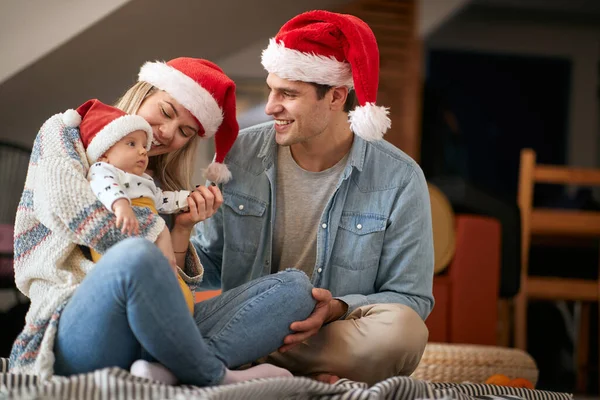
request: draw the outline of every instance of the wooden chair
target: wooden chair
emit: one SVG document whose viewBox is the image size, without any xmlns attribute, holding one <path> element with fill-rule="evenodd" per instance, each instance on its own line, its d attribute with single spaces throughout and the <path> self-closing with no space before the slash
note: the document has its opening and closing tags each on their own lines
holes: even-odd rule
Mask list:
<svg viewBox="0 0 600 400">
<path fill-rule="evenodd" d="M 514 322 L 515 347 L 525 350 L 527 345 L 527 305 L 529 299 L 546 300 L 562 300 L 582 302 L 582 317 L 580 327 L 580 337 L 578 349 L 578 389 L 585 388 L 585 378 L 581 371 L 582 367 L 586 366 L 588 358 L 589 320 L 590 303 L 599 301 L 599 282 L 591 280 L 528 276 L 529 255 L 532 236 L 548 238 L 600 238 L 600 212 L 573 210 L 538 208 L 533 208 L 533 192 L 535 183 L 594 186 L 600 186 L 600 170 L 565 167 L 561 166 L 541 165 L 536 163 L 536 153 L 531 149 L 521 150 L 518 195 L 518 203 L 521 211 L 522 225 L 522 254 L 521 285 L 519 294 L 515 297 Z"/>
</svg>

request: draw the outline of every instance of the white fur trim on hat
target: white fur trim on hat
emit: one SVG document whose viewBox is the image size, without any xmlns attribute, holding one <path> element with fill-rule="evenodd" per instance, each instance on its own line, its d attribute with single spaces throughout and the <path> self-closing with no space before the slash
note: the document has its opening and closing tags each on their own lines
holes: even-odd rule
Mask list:
<svg viewBox="0 0 600 400">
<path fill-rule="evenodd" d="M 61 117 L 63 122 L 67 127 L 74 128 L 79 126 L 81 122 L 82 119 L 80 115 L 77 111 L 73 109 L 69 109 L 62 113 L 62 117 Z"/>
<path fill-rule="evenodd" d="M 208 167 L 205 174 L 207 179 L 213 182 L 218 183 L 226 183 L 233 177 L 227 166 L 224 164 L 216 162 L 212 162 Z"/>
<path fill-rule="evenodd" d="M 184 73 L 162 62 L 146 62 L 142 67 L 138 76 L 138 80 L 148 82 L 159 89 L 167 92 L 180 103 L 184 107 L 193 114 L 196 119 L 201 123 L 205 133 L 203 137 L 207 138 L 212 137 L 217 131 L 223 120 L 223 112 L 214 97 L 196 81 Z"/>
<path fill-rule="evenodd" d="M 314 83 L 337 87 L 338 86 L 347 86 L 350 90 L 354 88 L 351 65 L 347 62 L 341 62 L 332 57 L 327 57 L 315 54 L 304 53 L 297 50 L 286 48 L 283 42 L 277 43 L 275 39 L 271 38 L 268 46 L 262 53 L 262 65 L 268 72 L 276 75 L 281 78 L 291 80 Z"/>
<path fill-rule="evenodd" d="M 153 135 L 152 128 L 144 118 L 136 115 L 125 115 L 112 121 L 101 129 L 90 142 L 86 151 L 88 157 L 88 161 L 92 163 L 96 161 L 115 144 L 124 137 L 133 132 L 139 130 L 145 131 L 147 135 L 147 141 L 146 150 L 149 151 L 151 147 Z"/>
<path fill-rule="evenodd" d="M 381 140 L 386 132 L 391 126 L 391 121 L 388 116 L 389 112 L 389 108 L 375 105 L 374 103 L 367 103 L 363 106 L 359 106 L 349 112 L 349 117 L 350 127 L 353 132 L 367 141 L 374 141 Z"/>
</svg>

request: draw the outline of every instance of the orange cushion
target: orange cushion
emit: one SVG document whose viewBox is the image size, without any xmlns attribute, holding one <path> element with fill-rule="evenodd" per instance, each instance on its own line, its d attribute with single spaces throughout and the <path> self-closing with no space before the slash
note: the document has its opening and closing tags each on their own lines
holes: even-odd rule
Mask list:
<svg viewBox="0 0 600 400">
<path fill-rule="evenodd" d="M 197 292 L 195 294 L 195 303 L 200 302 L 217 296 L 221 294 L 221 290 L 209 290 L 211 291 L 207 291 Z"/>
</svg>

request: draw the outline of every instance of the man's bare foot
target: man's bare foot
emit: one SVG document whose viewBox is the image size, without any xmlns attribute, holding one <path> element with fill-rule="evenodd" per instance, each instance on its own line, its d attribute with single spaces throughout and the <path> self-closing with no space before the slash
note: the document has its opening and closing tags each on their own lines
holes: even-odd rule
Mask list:
<svg viewBox="0 0 600 400">
<path fill-rule="evenodd" d="M 321 373 L 322 374 L 313 375 L 312 378 L 318 381 L 330 384 L 333 384 L 337 382 L 340 378 L 340 377 L 331 374 Z"/>
</svg>

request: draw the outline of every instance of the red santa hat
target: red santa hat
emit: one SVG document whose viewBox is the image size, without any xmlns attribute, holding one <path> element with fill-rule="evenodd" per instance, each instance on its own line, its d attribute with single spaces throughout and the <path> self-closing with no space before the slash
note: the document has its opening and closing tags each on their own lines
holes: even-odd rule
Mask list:
<svg viewBox="0 0 600 400">
<path fill-rule="evenodd" d="M 388 108 L 375 105 L 377 95 L 379 75 L 379 52 L 375 36 L 367 24 L 355 16 L 320 10 L 300 14 L 284 24 L 276 36 L 270 40 L 269 46 L 262 52 L 262 63 L 265 69 L 283 79 L 315 83 L 331 86 L 345 86 L 355 91 L 359 105 L 349 113 L 349 121 L 353 132 L 368 141 L 380 140 L 391 125 Z"/>
<path fill-rule="evenodd" d="M 62 119 L 65 124 L 70 127 L 79 127 L 80 135 L 82 141 L 90 164 L 95 162 L 115 144 L 130 133 L 140 130 L 145 132 L 147 136 L 146 150 L 150 150 L 153 135 L 151 127 L 143 117 L 135 115 L 130 115 L 117 108 L 107 105 L 96 99 L 91 99 L 84 103 L 75 110 L 71 109 L 66 111 L 62 114 Z"/>
<path fill-rule="evenodd" d="M 214 160 L 209 166 L 206 174 L 208 179 L 214 182 L 223 183 L 231 179 L 231 173 L 223 162 L 237 137 L 239 129 L 236 117 L 235 83 L 215 64 L 206 60 L 194 58 L 176 58 L 166 63 L 162 62 L 147 62 L 140 70 L 138 80 L 147 82 L 169 94 L 190 112 L 201 126 L 200 135 L 204 138 L 215 137 L 216 154 Z"/>
</svg>

